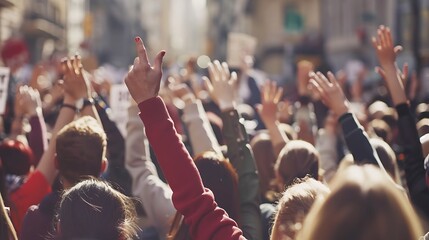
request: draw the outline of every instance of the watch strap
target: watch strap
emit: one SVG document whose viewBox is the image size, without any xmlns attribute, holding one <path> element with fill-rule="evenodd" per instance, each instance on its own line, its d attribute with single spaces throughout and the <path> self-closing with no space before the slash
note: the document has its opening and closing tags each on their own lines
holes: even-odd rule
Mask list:
<svg viewBox="0 0 429 240">
<path fill-rule="evenodd" d="M 64 102 L 61 106 L 61 108 L 69 108 L 76 112 L 78 111 L 77 107 L 73 105 L 65 103 Z"/>
</svg>

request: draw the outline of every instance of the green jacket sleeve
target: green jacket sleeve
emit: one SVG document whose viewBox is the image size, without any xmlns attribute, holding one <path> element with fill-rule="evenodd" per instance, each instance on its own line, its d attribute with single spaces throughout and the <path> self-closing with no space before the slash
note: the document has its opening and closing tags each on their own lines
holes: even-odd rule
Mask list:
<svg viewBox="0 0 429 240">
<path fill-rule="evenodd" d="M 249 143 L 249 139 L 243 124 L 240 121 L 240 116 L 236 110 L 232 110 L 230 111 L 222 112 L 223 128 L 223 134 L 228 150 L 227 154 L 231 163 L 236 169 L 238 176 L 238 185 L 240 201 L 240 221 L 239 225 L 247 239 L 262 239 L 262 227 L 260 210 L 259 187 L 259 182 L 257 170 L 254 158 Z"/>
</svg>

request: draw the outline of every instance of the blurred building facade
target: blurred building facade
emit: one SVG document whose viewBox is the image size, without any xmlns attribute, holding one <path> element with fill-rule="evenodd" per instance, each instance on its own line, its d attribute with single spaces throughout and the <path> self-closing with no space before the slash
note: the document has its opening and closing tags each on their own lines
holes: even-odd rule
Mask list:
<svg viewBox="0 0 429 240">
<path fill-rule="evenodd" d="M 3 41 L 11 37 L 17 37 L 23 39 L 27 44 L 29 48 L 31 61 L 34 62 L 39 59 L 49 56 L 55 49 L 64 48 L 66 40 L 66 30 L 65 26 L 67 6 L 66 1 L 58 0 L 16 0 L 12 1 L 2 0 L 0 3 L 1 10 L 0 11 L 0 40 Z"/>
</svg>

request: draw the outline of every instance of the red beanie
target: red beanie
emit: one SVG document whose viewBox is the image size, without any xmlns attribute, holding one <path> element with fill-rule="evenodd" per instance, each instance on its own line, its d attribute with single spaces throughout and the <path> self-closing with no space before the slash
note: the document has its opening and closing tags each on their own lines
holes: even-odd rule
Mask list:
<svg viewBox="0 0 429 240">
<path fill-rule="evenodd" d="M 4 171 L 8 174 L 20 175 L 24 175 L 28 174 L 29 170 L 34 158 L 31 148 L 27 146 L 21 142 L 16 140 L 4 140 L 0 145 L 0 157 Z"/>
</svg>

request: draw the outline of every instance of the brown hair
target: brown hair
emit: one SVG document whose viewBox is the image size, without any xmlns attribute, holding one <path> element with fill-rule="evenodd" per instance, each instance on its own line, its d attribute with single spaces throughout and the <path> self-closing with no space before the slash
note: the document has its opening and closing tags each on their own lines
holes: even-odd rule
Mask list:
<svg viewBox="0 0 429 240">
<path fill-rule="evenodd" d="M 395 182 L 401 185 L 399 170 L 397 162 L 396 156 L 392 148 L 384 141 L 380 139 L 374 138 L 376 139 L 370 139 L 370 142 L 376 151 L 378 156 L 379 156 L 380 160 L 388 174 L 390 175 Z"/>
<path fill-rule="evenodd" d="M 135 237 L 138 228 L 135 224 L 136 214 L 133 202 L 126 196 L 111 187 L 108 183 L 94 179 L 88 179 L 77 184 L 63 194 L 58 215 L 59 223 L 59 231 L 60 239 L 81 239 L 85 238 L 98 239 L 127 239 Z"/>
<path fill-rule="evenodd" d="M 370 126 L 371 128 L 374 132 L 376 136 L 382 139 L 386 142 L 391 142 L 392 140 L 392 132 L 389 125 L 384 121 L 379 119 L 375 119 L 370 122 Z"/>
<path fill-rule="evenodd" d="M 219 207 L 225 210 L 229 216 L 237 222 L 239 222 L 239 207 L 238 184 L 238 177 L 236 172 L 230 162 L 217 154 L 213 152 L 208 151 L 197 156 L 194 160 L 199 172 L 200 172 L 204 187 L 208 188 L 214 193 L 215 200 Z M 188 227 L 183 221 L 182 216 L 177 212 L 169 232 L 167 239 L 190 239 Z"/>
<path fill-rule="evenodd" d="M 297 179 L 294 184 L 287 188 L 280 200 L 277 206 L 277 210 L 271 234 L 271 239 L 283 239 L 284 236 L 287 239 L 295 239 L 295 235 L 300 229 L 305 218 L 313 204 L 319 196 L 326 196 L 330 191 L 327 187 L 320 182 L 312 178 L 307 177 L 303 179 Z"/>
<path fill-rule="evenodd" d="M 319 170 L 319 154 L 313 145 L 307 142 L 300 140 L 293 140 L 288 142 L 285 146 L 281 151 L 277 159 L 275 166 L 275 170 L 285 185 L 290 185 L 295 178 L 302 178 L 308 175 L 318 180 L 319 176 L 318 172 Z"/>
<path fill-rule="evenodd" d="M 422 233 L 420 224 L 418 218 L 411 205 L 404 193 L 395 186 L 385 175 L 381 170 L 374 166 L 368 164 L 363 166 L 351 166 L 334 178 L 331 188 L 332 192 L 324 201 L 317 201 L 304 222 L 303 228 L 298 234 L 298 240 L 340 240 L 344 239 L 363 240 L 372 240 L 387 239 L 391 240 L 414 239 L 418 239 Z"/>
<path fill-rule="evenodd" d="M 266 193 L 271 190 L 270 185 L 271 181 L 275 179 L 274 169 L 274 165 L 276 160 L 276 156 L 274 154 L 273 148 L 270 136 L 267 132 L 258 132 L 255 137 L 251 140 L 250 144 L 253 151 L 255 161 L 257 166 L 260 186 L 260 191 L 262 196 L 266 197 Z"/>
<path fill-rule="evenodd" d="M 102 160 L 105 159 L 107 142 L 105 132 L 98 122 L 93 117 L 85 116 L 74 121 L 63 127 L 58 134 L 56 141 L 56 149 L 58 164 L 58 168 L 61 176 L 71 183 L 74 184 L 80 181 L 83 176 L 92 176 L 97 177 L 100 175 Z"/>
</svg>

